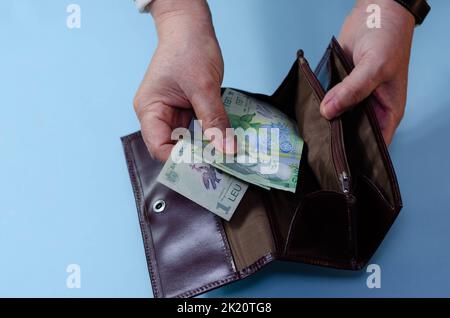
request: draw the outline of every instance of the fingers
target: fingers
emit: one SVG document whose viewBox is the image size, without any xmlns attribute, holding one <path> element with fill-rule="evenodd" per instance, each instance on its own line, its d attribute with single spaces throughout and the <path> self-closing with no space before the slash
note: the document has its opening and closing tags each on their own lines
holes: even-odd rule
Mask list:
<svg viewBox="0 0 450 318">
<path fill-rule="evenodd" d="M 345 79 L 330 90 L 326 95 L 321 104 L 320 109 L 322 116 L 330 120 L 340 115 L 369 96 L 378 86 L 381 82 L 381 68 L 379 67 L 368 59 L 367 59 L 360 62 L 351 73 Z"/>
<path fill-rule="evenodd" d="M 139 115 L 141 126 L 142 135 L 148 149 L 152 157 L 160 161 L 166 161 L 169 157 L 173 147 L 176 141 L 171 139 L 172 132 L 174 128 L 183 127 L 187 127 L 192 117 L 192 113 L 190 110 L 173 108 L 173 107 L 160 103 L 156 103 L 148 107 L 143 111 Z"/>
<path fill-rule="evenodd" d="M 212 141 L 215 147 L 225 153 L 234 153 L 235 149 L 234 140 L 234 136 L 228 135 L 226 133 L 226 128 L 230 128 L 230 125 L 228 117 L 221 99 L 220 87 L 207 87 L 204 89 L 200 90 L 192 95 L 190 99 L 196 115 L 198 119 L 202 121 L 203 129 L 207 138 L 211 138 L 208 133 L 212 131 L 211 128 L 218 128 L 222 133 L 222 140 L 214 137 Z"/>
</svg>

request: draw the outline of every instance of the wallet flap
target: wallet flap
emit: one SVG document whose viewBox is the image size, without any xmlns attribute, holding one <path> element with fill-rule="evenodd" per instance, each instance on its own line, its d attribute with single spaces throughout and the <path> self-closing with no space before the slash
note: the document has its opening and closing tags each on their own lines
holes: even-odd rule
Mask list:
<svg viewBox="0 0 450 318">
<path fill-rule="evenodd" d="M 122 138 L 123 145 L 137 206 L 138 214 L 153 291 L 155 297 L 191 297 L 235 280 L 239 278 L 222 225 L 220 218 L 186 198 L 157 182 L 156 179 L 163 165 L 151 158 L 140 133 L 136 133 Z"/>
</svg>

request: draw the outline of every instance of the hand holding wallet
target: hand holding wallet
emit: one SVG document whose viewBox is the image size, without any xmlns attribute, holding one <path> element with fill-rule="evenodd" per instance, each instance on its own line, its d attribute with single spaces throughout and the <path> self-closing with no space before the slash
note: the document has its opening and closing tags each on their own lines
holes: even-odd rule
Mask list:
<svg viewBox="0 0 450 318">
<path fill-rule="evenodd" d="M 380 244 L 400 211 L 402 204 L 396 176 L 371 103 L 371 97 L 338 118 L 329 121 L 320 116 L 319 105 L 325 93 L 349 74 L 353 67 L 344 54 L 334 37 L 315 72 L 311 70 L 301 51 L 284 81 L 272 96 L 244 93 L 274 105 L 297 122 L 299 132 L 305 143 L 299 171 L 296 193 L 275 190 L 267 191 L 254 186 L 250 186 L 230 222 L 225 221 L 156 181 L 163 164 L 151 158 L 139 132 L 122 138 L 129 171 L 134 191 L 154 297 L 191 297 L 234 281 L 247 277 L 274 260 L 287 260 L 343 269 L 358 270 L 364 267 Z"/>
</svg>

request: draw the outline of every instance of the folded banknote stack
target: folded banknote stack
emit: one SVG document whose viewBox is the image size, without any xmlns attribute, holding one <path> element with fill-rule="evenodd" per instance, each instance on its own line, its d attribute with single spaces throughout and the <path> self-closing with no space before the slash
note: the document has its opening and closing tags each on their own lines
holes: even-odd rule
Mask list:
<svg viewBox="0 0 450 318">
<path fill-rule="evenodd" d="M 303 146 L 303 141 L 299 135 L 295 121 L 273 106 L 267 103 L 232 89 L 226 89 L 222 95 L 222 100 L 229 119 L 236 143 L 235 153 L 231 155 L 224 155 L 212 146 L 211 140 L 196 137 L 198 131 L 202 131 L 201 122 L 193 121 L 189 130 L 195 138 L 183 137 L 176 145 L 158 177 L 159 182 L 193 201 L 226 220 L 230 220 L 250 184 L 269 190 L 274 189 L 285 191 L 295 192 L 296 188 L 300 162 Z"/>
</svg>

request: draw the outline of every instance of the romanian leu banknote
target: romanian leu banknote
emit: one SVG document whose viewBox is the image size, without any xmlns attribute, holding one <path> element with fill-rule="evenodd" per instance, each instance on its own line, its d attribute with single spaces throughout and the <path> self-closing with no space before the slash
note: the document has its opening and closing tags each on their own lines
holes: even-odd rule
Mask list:
<svg viewBox="0 0 450 318">
<path fill-rule="evenodd" d="M 218 161 L 209 162 L 215 167 L 242 180 L 267 189 L 274 188 L 291 192 L 295 192 L 298 178 L 300 160 L 303 148 L 303 141 L 299 135 L 295 121 L 273 106 L 267 103 L 232 89 L 226 89 L 222 96 L 223 103 L 237 138 L 237 155 Z"/>
<path fill-rule="evenodd" d="M 248 188 L 248 184 L 215 168 L 207 163 L 188 163 L 182 160 L 183 152 L 192 150 L 190 143 L 186 141 L 180 140 L 173 149 L 171 155 L 165 164 L 157 179 L 157 181 L 228 221 L 230 220 L 238 205 Z"/>
</svg>

